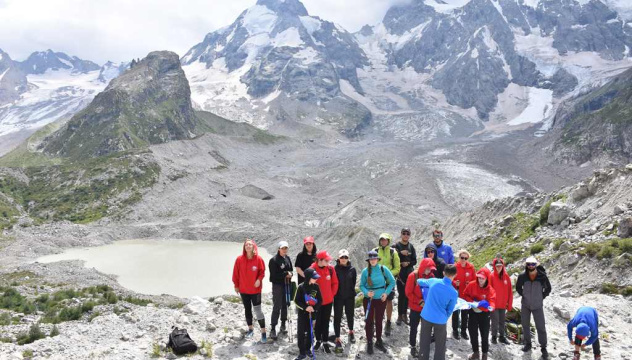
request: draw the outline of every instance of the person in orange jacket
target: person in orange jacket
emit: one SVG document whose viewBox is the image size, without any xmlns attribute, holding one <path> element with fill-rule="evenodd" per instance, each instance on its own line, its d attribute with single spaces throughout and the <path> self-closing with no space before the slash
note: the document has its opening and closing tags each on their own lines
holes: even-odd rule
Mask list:
<svg viewBox="0 0 632 360">
<path fill-rule="evenodd" d="M 261 329 L 262 342 L 266 342 L 265 318 L 261 308 L 261 304 L 262 282 L 265 276 L 265 264 L 262 258 L 258 254 L 258 249 L 254 240 L 248 239 L 244 242 L 242 255 L 238 256 L 234 265 L 232 280 L 234 285 L 235 292 L 240 295 L 245 311 L 246 321 L 249 329 L 245 338 L 252 338 L 254 335 L 253 320 L 253 307 L 258 322 Z"/>
<path fill-rule="evenodd" d="M 491 285 L 496 292 L 496 305 L 495 309 L 491 315 L 491 323 L 492 343 L 495 344 L 499 341 L 503 344 L 508 345 L 510 344 L 506 337 L 505 319 L 507 311 L 511 311 L 513 304 L 513 291 L 511 279 L 506 270 L 504 260 L 501 258 L 497 258 L 492 261 L 493 267 L 493 271 L 491 277 Z M 496 335 L 500 335 L 498 341 Z"/>
<path fill-rule="evenodd" d="M 334 267 L 328 263 L 333 259 L 326 251 L 321 251 L 316 254 L 316 262 L 309 268 L 313 268 L 320 277 L 317 282 L 320 288 L 322 298 L 322 302 L 320 310 L 317 316 L 314 331 L 316 343 L 314 347 L 314 351 L 318 350 L 322 345 L 325 352 L 329 354 L 331 350 L 328 340 L 329 336 L 329 324 L 332 311 L 334 298 L 338 291 L 339 283 L 337 275 Z"/>
<path fill-rule="evenodd" d="M 457 254 L 457 262 L 455 265 L 457 269 L 457 274 L 452 283 L 455 288 L 458 292 L 460 298 L 464 298 L 464 291 L 468 284 L 476 280 L 476 270 L 473 264 L 469 263 L 470 254 L 466 249 L 460 249 Z M 468 324 L 469 310 L 456 310 L 452 316 L 453 339 L 459 340 L 461 336 L 466 340 L 470 339 L 467 334 Z M 460 319 L 460 327 L 459 324 L 459 317 Z M 460 336 L 459 333 L 459 328 L 460 330 Z"/>
<path fill-rule="evenodd" d="M 421 313 L 425 300 L 421 289 L 417 284 L 417 279 L 426 279 L 433 278 L 436 267 L 433 260 L 429 258 L 423 258 L 417 272 L 413 272 L 408 275 L 405 287 L 405 294 L 408 299 L 408 307 L 410 310 L 410 330 L 409 343 L 411 347 L 411 355 L 413 358 L 417 358 L 419 354 L 416 345 L 416 341 L 418 328 L 421 321 Z"/>
<path fill-rule="evenodd" d="M 471 302 L 478 302 L 478 306 L 470 310 L 468 327 L 473 354 L 468 357 L 468 360 L 488 360 L 489 345 L 490 313 L 494 311 L 496 304 L 496 292 L 490 284 L 491 271 L 484 266 L 476 274 L 477 280 L 470 283 L 466 288 L 464 294 L 464 300 Z M 479 349 L 478 334 L 480 330 L 482 349 L 482 357 L 480 356 Z"/>
</svg>

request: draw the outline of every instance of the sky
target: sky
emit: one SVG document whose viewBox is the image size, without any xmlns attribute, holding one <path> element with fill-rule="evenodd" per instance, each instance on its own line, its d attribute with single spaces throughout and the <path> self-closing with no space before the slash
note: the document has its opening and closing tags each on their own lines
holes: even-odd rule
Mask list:
<svg viewBox="0 0 632 360">
<path fill-rule="evenodd" d="M 152 50 L 171 50 L 182 56 L 193 46 L 202 41 L 207 33 L 231 24 L 243 10 L 256 4 L 255 0 L 22 0 L 0 0 L 0 48 L 6 52 L 15 60 L 24 60 L 32 52 L 50 49 L 63 52 L 102 64 L 109 60 L 115 62 L 128 61 L 134 58 L 142 58 Z M 310 14 L 338 24 L 352 32 L 358 31 L 365 24 L 373 25 L 379 23 L 390 6 L 408 0 L 302 0 Z"/>
</svg>

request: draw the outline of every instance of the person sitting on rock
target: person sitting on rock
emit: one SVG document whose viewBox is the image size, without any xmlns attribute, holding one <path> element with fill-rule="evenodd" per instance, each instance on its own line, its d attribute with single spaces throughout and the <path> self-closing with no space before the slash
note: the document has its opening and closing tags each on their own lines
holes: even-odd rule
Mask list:
<svg viewBox="0 0 632 360">
<path fill-rule="evenodd" d="M 464 292 L 464 300 L 471 302 L 477 302 L 478 306 L 470 310 L 468 327 L 473 354 L 468 357 L 468 360 L 488 360 L 489 345 L 490 313 L 493 312 L 496 305 L 496 293 L 490 283 L 491 272 L 488 268 L 484 267 L 476 273 L 477 281 L 469 283 Z M 481 337 L 482 357 L 480 356 L 478 339 L 479 331 Z"/>
<path fill-rule="evenodd" d="M 532 344 L 530 326 L 530 321 L 532 313 L 535 323 L 539 342 L 541 347 L 542 357 L 544 360 L 548 359 L 547 342 L 547 335 L 545 323 L 545 318 L 543 306 L 543 300 L 551 293 L 551 285 L 545 270 L 538 262 L 535 257 L 530 257 L 526 259 L 525 272 L 519 275 L 516 284 L 516 291 L 522 296 L 521 303 L 521 321 L 524 337 L 524 341 L 523 352 L 529 352 L 532 348 Z"/>
<path fill-rule="evenodd" d="M 232 279 L 234 286 L 235 292 L 240 295 L 245 309 L 245 315 L 247 324 L 249 329 L 245 338 L 251 338 L 254 336 L 252 307 L 254 311 L 261 330 L 261 342 L 266 343 L 266 339 L 265 318 L 261 308 L 261 304 L 262 282 L 265 276 L 265 264 L 262 258 L 258 254 L 258 249 L 256 244 L 252 239 L 247 239 L 243 246 L 243 252 L 236 260 L 234 266 Z"/>
<path fill-rule="evenodd" d="M 579 360 L 581 352 L 580 351 L 585 349 L 586 346 L 592 345 L 593 352 L 595 360 L 601 360 L 601 354 L 598 328 L 599 320 L 597 310 L 591 307 L 580 307 L 577 311 L 572 320 L 568 323 L 567 327 L 568 337 L 571 344 L 575 347 L 573 360 Z M 574 328 L 575 330 L 575 337 L 574 342 L 572 335 Z M 587 337 L 588 339 L 584 345 L 581 344 Z"/>
<path fill-rule="evenodd" d="M 511 279 L 506 270 L 504 260 L 501 258 L 497 258 L 492 261 L 493 266 L 493 270 L 491 278 L 491 285 L 496 292 L 496 305 L 495 309 L 491 315 L 492 333 L 492 343 L 496 345 L 497 341 L 508 346 L 510 344 L 506 337 L 506 325 L 505 327 L 506 312 L 512 310 L 513 306 L 513 291 Z M 496 340 L 499 333 L 500 337 Z"/>
<path fill-rule="evenodd" d="M 314 322 L 322 304 L 322 297 L 317 280 L 321 277 L 313 268 L 307 268 L 304 272 L 304 282 L 298 286 L 294 301 L 298 312 L 297 319 L 297 343 L 299 350 L 299 356 L 294 360 L 302 360 L 313 356 L 311 352 L 312 339 L 314 327 Z"/>
</svg>

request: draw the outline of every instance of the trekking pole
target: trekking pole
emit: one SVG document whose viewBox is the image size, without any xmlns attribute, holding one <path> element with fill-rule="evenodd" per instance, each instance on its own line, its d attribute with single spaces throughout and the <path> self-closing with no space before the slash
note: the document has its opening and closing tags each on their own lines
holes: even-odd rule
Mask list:
<svg viewBox="0 0 632 360">
<path fill-rule="evenodd" d="M 290 281 L 286 278 L 286 294 L 288 313 L 288 318 L 289 334 L 289 338 L 291 343 L 293 342 L 292 333 L 292 321 L 291 319 L 292 317 L 290 309 L 291 309 L 291 285 Z"/>
<path fill-rule="evenodd" d="M 367 310 L 365 316 L 365 322 L 369 320 L 368 319 L 370 312 L 372 300 L 370 297 L 368 301 Z"/>
<path fill-rule="evenodd" d="M 316 358 L 314 351 L 314 338 L 313 329 L 312 314 L 310 311 L 309 315 L 310 327 L 311 346 L 311 350 L 312 360 L 315 360 Z"/>
</svg>

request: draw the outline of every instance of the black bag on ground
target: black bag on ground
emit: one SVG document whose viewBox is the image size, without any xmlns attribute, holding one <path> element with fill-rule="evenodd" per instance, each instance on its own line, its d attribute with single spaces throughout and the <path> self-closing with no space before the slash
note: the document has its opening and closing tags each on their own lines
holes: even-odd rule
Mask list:
<svg viewBox="0 0 632 360">
<path fill-rule="evenodd" d="M 186 329 L 180 329 L 176 327 L 172 327 L 172 331 L 169 336 L 169 340 L 167 344 L 167 348 L 171 348 L 174 354 L 179 355 L 187 354 L 196 352 L 198 348 L 196 343 L 192 340 L 188 333 Z"/>
</svg>

